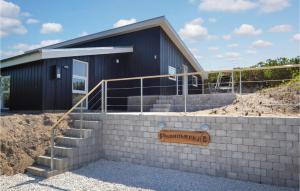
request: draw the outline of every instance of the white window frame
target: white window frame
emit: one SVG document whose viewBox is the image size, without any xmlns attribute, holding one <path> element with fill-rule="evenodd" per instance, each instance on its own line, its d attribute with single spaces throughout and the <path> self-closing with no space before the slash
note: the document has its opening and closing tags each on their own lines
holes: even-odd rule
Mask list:
<svg viewBox="0 0 300 191">
<path fill-rule="evenodd" d="M 2 95 L 7 94 L 9 94 L 9 98 L 10 96 L 10 90 L 11 80 L 11 76 L 9 75 L 5 76 L 0 76 L 1 81 L 6 78 L 9 78 L 9 86 L 8 90 L 5 90 L 5 91 L 1 88 L 3 87 L 0 87 L 1 91 L 1 102 L 0 107 L 1 105 L 1 109 L 7 110 L 9 109 L 8 107 L 4 107 L 4 96 Z"/>
<path fill-rule="evenodd" d="M 72 64 L 72 98 L 73 100 L 73 96 L 74 92 L 76 94 L 81 94 L 86 95 L 88 92 L 88 83 L 89 75 L 88 77 L 89 71 L 89 63 L 87 62 L 75 59 L 73 59 Z M 79 62 L 85 64 L 86 64 L 86 74 L 85 78 L 84 76 L 75 75 L 73 74 L 74 70 L 73 72 L 74 66 L 73 68 L 74 61 Z M 78 79 L 85 80 L 85 90 L 74 90 L 73 83 L 73 79 Z M 84 109 L 88 109 L 88 98 L 86 98 L 86 103 L 84 107 L 82 108 Z M 80 106 L 77 107 L 80 108 Z"/>
<path fill-rule="evenodd" d="M 196 76 L 192 76 L 192 86 L 197 87 L 198 87 L 198 77 Z M 194 84 L 194 82 L 195 82 L 195 83 Z"/>
<path fill-rule="evenodd" d="M 168 74 L 171 75 L 177 74 L 176 68 L 172 66 L 168 66 Z M 175 81 L 177 81 L 177 76 L 169 76 L 168 79 Z M 175 73 L 171 73 L 170 71 L 175 71 Z"/>
</svg>

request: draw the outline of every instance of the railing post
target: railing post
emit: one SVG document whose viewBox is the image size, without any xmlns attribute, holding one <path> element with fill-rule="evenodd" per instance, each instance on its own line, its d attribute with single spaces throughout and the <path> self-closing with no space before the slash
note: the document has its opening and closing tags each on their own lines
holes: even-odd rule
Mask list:
<svg viewBox="0 0 300 191">
<path fill-rule="evenodd" d="M 83 138 L 82 132 L 83 120 L 83 100 L 80 104 L 80 138 Z"/>
<path fill-rule="evenodd" d="M 206 93 L 205 92 L 205 88 L 204 79 L 201 75 L 201 79 L 202 83 L 201 81 L 202 85 L 202 94 Z"/>
<path fill-rule="evenodd" d="M 184 83 L 184 112 L 187 112 L 187 96 L 188 86 L 187 88 L 188 84 L 188 77 L 186 73 L 184 77 L 185 78 Z"/>
<path fill-rule="evenodd" d="M 142 115 L 143 111 L 143 78 L 141 78 L 140 81 L 140 97 L 141 101 L 140 99 L 141 103 L 140 101 L 141 109 L 140 107 L 141 113 Z"/>
<path fill-rule="evenodd" d="M 51 170 L 54 170 L 54 160 L 53 162 L 54 158 L 54 128 L 52 128 L 51 131 L 51 144 L 50 142 L 51 146 L 51 159 L 50 166 Z"/>
<path fill-rule="evenodd" d="M 232 80 L 232 93 L 234 93 L 234 70 L 232 70 L 232 78 L 231 76 Z"/>
<path fill-rule="evenodd" d="M 101 111 L 103 114 L 104 110 L 104 86 L 102 83 L 101 88 Z"/>
<path fill-rule="evenodd" d="M 242 71 L 240 69 L 240 76 L 239 74 L 240 78 L 239 81 L 240 91 L 240 95 L 242 95 Z"/>
<path fill-rule="evenodd" d="M 105 86 L 104 91 L 105 89 L 105 98 L 104 105 L 105 103 L 104 110 L 105 114 L 107 111 L 107 81 L 105 80 L 104 82 Z"/>
<path fill-rule="evenodd" d="M 178 76 L 176 74 L 176 94 L 177 96 L 179 92 L 178 91 Z"/>
</svg>

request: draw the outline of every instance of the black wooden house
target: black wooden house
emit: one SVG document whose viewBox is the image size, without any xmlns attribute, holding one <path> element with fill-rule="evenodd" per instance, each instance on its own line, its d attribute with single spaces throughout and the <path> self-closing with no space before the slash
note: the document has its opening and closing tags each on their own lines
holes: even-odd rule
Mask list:
<svg viewBox="0 0 300 191">
<path fill-rule="evenodd" d="M 184 44 L 175 31 L 164 17 L 156 18 L 97 33 L 77 38 L 26 52 L 24 54 L 1 60 L 1 76 L 2 80 L 1 102 L 2 108 L 7 108 L 11 110 L 65 110 L 70 108 L 75 101 L 94 87 L 97 83 L 103 79 L 108 79 L 168 74 L 171 69 L 177 73 L 182 73 L 184 69 L 188 72 L 204 71 Z M 154 90 L 145 90 L 144 95 L 174 94 L 175 88 L 159 88 Z M 145 86 L 157 85 L 162 86 L 175 82 L 169 79 L 145 80 Z M 119 87 L 125 85 L 134 87 L 136 82 L 121 82 L 110 86 Z M 138 95 L 138 91 L 128 91 L 125 96 Z M 122 100 L 115 104 L 125 104 Z M 201 94 L 201 87 L 199 91 L 193 91 Z"/>
</svg>

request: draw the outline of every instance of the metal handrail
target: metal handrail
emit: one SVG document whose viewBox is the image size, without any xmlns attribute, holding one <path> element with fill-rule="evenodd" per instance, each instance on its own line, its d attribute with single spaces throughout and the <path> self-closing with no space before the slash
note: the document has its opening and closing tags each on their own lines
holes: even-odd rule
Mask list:
<svg viewBox="0 0 300 191">
<path fill-rule="evenodd" d="M 177 80 L 179 76 L 187 77 L 185 76 L 195 75 L 206 76 L 206 75 L 211 73 L 226 72 L 232 72 L 232 76 L 234 71 L 235 72 L 240 72 L 240 83 L 242 82 L 241 79 L 241 71 L 246 71 L 259 70 L 270 69 L 291 68 L 300 68 L 300 64 L 296 64 L 294 65 L 287 65 L 268 67 L 245 68 L 239 68 L 228 70 L 219 70 L 203 72 L 192 72 L 190 73 L 172 74 L 161 75 L 149 76 L 132 77 L 128 78 L 120 78 L 105 80 L 100 81 L 95 87 L 91 90 L 82 98 L 70 109 L 65 113 L 63 115 L 51 128 L 51 170 L 53 170 L 54 147 L 54 139 L 55 129 L 60 123 L 68 115 L 81 104 L 81 113 L 80 120 L 81 118 L 80 131 L 80 137 L 82 137 L 82 109 L 83 101 L 90 95 L 99 87 L 102 85 L 102 89 L 101 91 L 102 95 L 101 98 L 102 102 L 101 105 L 102 111 L 107 112 L 107 82 L 125 81 L 128 80 L 140 80 L 141 86 L 141 112 L 143 112 L 143 98 L 142 100 L 143 94 L 143 80 L 146 79 L 162 78 L 171 77 L 176 77 Z M 185 99 L 185 112 L 187 111 L 186 104 L 186 95 L 184 95 Z M 240 87 L 240 94 L 242 93 Z M 231 90 L 234 92 L 234 89 Z M 236 82 L 232 82 L 233 84 Z"/>
<path fill-rule="evenodd" d="M 105 80 L 102 80 L 91 90 L 82 98 L 70 109 L 65 113 L 64 113 L 62 117 L 60 117 L 58 121 L 51 127 L 51 170 L 55 169 L 54 168 L 53 160 L 54 158 L 54 139 L 55 129 L 65 118 L 68 115 L 81 104 L 81 108 L 82 108 L 82 104 L 85 99 L 94 92 L 97 88 L 101 86 Z M 82 124 L 80 126 L 80 135 L 82 138 Z M 88 104 L 87 102 L 86 104 Z M 81 122 L 82 123 L 82 119 Z M 82 110 L 81 111 L 82 113 Z"/>
</svg>

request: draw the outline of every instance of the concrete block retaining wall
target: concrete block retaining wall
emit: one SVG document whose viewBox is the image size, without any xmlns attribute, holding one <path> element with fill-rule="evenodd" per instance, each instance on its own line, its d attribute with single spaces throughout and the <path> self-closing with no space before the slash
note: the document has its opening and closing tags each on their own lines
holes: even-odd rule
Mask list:
<svg viewBox="0 0 300 191">
<path fill-rule="evenodd" d="M 299 187 L 299 131 L 300 119 L 296 118 L 249 117 L 223 117 L 201 116 L 166 116 L 144 115 L 116 114 L 101 115 L 99 114 L 90 114 L 89 119 L 103 120 L 103 144 L 104 158 L 111 160 L 121 161 L 157 167 L 175 169 L 209 175 L 226 177 L 235 179 L 282 186 L 295 187 Z M 201 130 L 199 125 L 208 124 L 210 128 L 208 132 L 211 138 L 211 143 L 206 146 L 159 142 L 158 133 L 161 129 L 158 123 L 162 121 L 166 124 L 164 129 L 189 130 Z"/>
<path fill-rule="evenodd" d="M 222 93 L 218 94 L 201 94 L 187 95 L 187 111 L 196 111 L 205 109 L 209 109 L 223 106 L 227 105 L 232 104 L 234 100 L 236 97 L 236 95 L 231 93 Z M 171 111 L 174 112 L 180 112 L 184 111 L 184 96 L 180 95 L 171 95 L 169 96 L 163 96 L 161 97 L 166 97 L 173 100 Z M 140 96 L 131 96 L 129 97 L 128 98 L 128 111 L 133 111 L 137 112 L 140 111 Z M 153 95 L 155 96 L 143 96 L 143 103 L 144 107 L 143 108 L 145 112 L 150 111 L 150 108 L 152 108 L 152 105 L 156 103 L 156 101 L 161 96 L 157 96 Z"/>
</svg>

